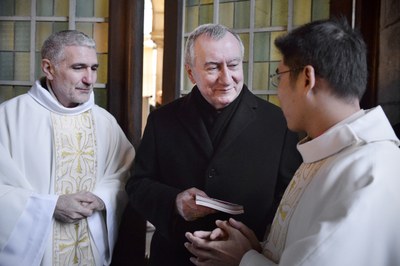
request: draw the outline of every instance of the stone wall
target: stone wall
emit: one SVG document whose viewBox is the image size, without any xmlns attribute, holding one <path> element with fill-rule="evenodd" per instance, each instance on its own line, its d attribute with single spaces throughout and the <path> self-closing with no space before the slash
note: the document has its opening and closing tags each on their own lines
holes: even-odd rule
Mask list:
<svg viewBox="0 0 400 266">
<path fill-rule="evenodd" d="M 400 0 L 381 0 L 380 46 L 380 50 L 378 88 L 378 103 L 382 106 L 392 125 L 400 123 Z"/>
</svg>

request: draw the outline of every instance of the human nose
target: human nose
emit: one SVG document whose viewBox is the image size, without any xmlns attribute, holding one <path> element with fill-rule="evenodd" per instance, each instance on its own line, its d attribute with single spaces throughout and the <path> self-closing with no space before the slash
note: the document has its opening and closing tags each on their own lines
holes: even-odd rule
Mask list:
<svg viewBox="0 0 400 266">
<path fill-rule="evenodd" d="M 225 84 L 229 84 L 231 82 L 232 78 L 232 76 L 229 69 L 225 64 L 221 69 L 219 78 L 221 82 L 221 83 Z"/>
<path fill-rule="evenodd" d="M 95 83 L 97 78 L 97 71 L 93 70 L 89 66 L 89 69 L 88 67 L 83 78 L 83 82 L 86 84 L 91 85 Z"/>
</svg>

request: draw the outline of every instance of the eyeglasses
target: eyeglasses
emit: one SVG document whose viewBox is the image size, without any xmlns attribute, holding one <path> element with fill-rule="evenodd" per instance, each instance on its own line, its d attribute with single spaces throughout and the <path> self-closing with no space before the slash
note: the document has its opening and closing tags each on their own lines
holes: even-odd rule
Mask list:
<svg viewBox="0 0 400 266">
<path fill-rule="evenodd" d="M 274 73 L 269 76 L 271 84 L 275 87 L 278 87 L 280 80 L 280 75 L 286 73 L 287 73 L 301 69 L 302 68 L 293 68 L 295 69 L 290 69 L 286 71 L 278 72 Z"/>
</svg>

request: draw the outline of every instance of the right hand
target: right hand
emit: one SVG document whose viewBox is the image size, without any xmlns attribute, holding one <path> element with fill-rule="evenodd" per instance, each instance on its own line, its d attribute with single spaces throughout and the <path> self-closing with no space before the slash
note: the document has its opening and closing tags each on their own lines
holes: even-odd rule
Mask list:
<svg viewBox="0 0 400 266">
<path fill-rule="evenodd" d="M 204 191 L 198 189 L 193 187 L 182 192 L 177 195 L 176 200 L 176 209 L 179 214 L 187 221 L 192 221 L 197 219 L 208 215 L 217 212 L 216 210 L 206 207 L 197 205 L 195 202 L 196 195 L 200 195 L 208 198 Z"/>
<path fill-rule="evenodd" d="M 77 222 L 82 219 L 86 218 L 92 215 L 94 211 L 99 210 L 99 211 L 104 209 L 104 203 L 97 196 L 90 192 L 84 191 L 71 194 L 60 195 L 58 199 L 54 213 L 55 219 L 61 222 L 66 223 L 73 223 Z"/>
</svg>

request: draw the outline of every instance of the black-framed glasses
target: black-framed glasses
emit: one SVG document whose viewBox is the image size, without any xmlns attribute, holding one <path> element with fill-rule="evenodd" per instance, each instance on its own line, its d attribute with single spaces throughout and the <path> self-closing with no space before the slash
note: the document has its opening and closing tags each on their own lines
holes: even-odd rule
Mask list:
<svg viewBox="0 0 400 266">
<path fill-rule="evenodd" d="M 275 73 L 270 75 L 269 78 L 270 78 L 270 82 L 274 87 L 278 87 L 280 80 L 280 75 L 286 73 L 287 73 L 301 69 L 302 68 L 292 68 L 294 69 L 290 69 L 286 71 L 278 72 Z"/>
</svg>

